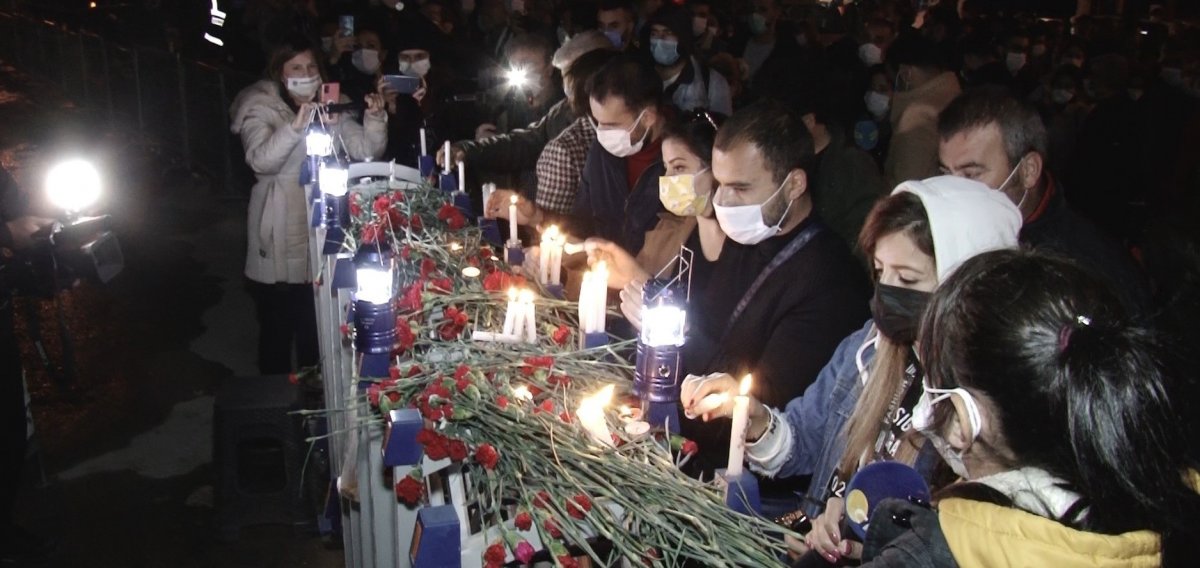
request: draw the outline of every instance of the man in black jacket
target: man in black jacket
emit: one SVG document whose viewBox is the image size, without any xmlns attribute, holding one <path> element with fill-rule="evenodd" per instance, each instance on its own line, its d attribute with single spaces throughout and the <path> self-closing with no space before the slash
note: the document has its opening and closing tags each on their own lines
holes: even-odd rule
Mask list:
<svg viewBox="0 0 1200 568">
<path fill-rule="evenodd" d="M 1064 191 L 1044 167 L 1048 141 L 1046 130 L 1036 109 L 1011 97 L 1004 90 L 978 89 L 959 96 L 939 116 L 939 158 L 942 169 L 947 173 L 976 180 L 1005 193 L 1021 211 L 1024 221 L 1020 236 L 1020 243 L 1040 249 L 1048 249 L 1073 259 L 1093 271 L 1111 286 L 1131 313 L 1143 314 L 1149 309 L 1149 293 L 1146 280 L 1128 252 L 1104 234 L 1093 224 L 1073 211 L 1064 198 Z"/>
</svg>

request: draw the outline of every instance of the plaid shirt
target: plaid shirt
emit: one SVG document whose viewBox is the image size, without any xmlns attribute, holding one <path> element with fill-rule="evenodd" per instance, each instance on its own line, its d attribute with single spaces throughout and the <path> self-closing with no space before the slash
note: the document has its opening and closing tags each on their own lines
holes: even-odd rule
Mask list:
<svg viewBox="0 0 1200 568">
<path fill-rule="evenodd" d="M 556 213 L 568 214 L 572 211 L 587 153 L 592 141 L 596 139 L 596 134 L 587 117 L 581 117 L 574 122 L 547 144 L 538 159 L 536 166 L 538 187 L 536 197 L 536 204 L 544 210 Z"/>
</svg>

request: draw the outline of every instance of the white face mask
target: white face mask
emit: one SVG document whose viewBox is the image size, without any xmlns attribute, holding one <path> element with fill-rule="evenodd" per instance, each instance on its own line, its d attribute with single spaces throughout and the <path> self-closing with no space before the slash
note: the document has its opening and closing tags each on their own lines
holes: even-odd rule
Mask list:
<svg viewBox="0 0 1200 568">
<path fill-rule="evenodd" d="M 1009 52 L 1007 55 L 1005 60 L 1008 71 L 1012 74 L 1016 74 L 1026 65 L 1026 55 L 1022 53 Z"/>
<path fill-rule="evenodd" d="M 866 66 L 870 67 L 878 64 L 882 62 L 882 52 L 880 47 L 872 43 L 866 43 L 861 45 L 858 51 L 860 59 Z"/>
<path fill-rule="evenodd" d="M 792 204 L 790 200 L 778 222 L 773 226 L 766 225 L 764 220 L 763 209 L 773 199 L 780 194 L 793 174 L 789 174 L 773 194 L 760 204 L 737 206 L 722 206 L 714 202 L 713 207 L 720 227 L 725 234 L 734 241 L 744 245 L 752 246 L 778 234 Z"/>
<path fill-rule="evenodd" d="M 1003 192 L 1004 189 L 1014 177 L 1020 168 L 1025 158 L 1026 157 L 1022 157 L 1007 177 L 995 190 Z M 1017 209 L 1020 210 L 1028 195 L 1028 187 L 1023 192 L 1022 196 L 1016 205 Z"/>
<path fill-rule="evenodd" d="M 400 61 L 398 67 L 401 74 L 412 77 L 424 77 L 430 69 L 431 66 L 429 58 L 424 58 L 411 63 L 404 61 Z"/>
<path fill-rule="evenodd" d="M 322 82 L 319 76 L 311 77 L 288 78 L 286 83 L 287 91 L 293 96 L 298 99 L 309 100 L 315 95 Z"/>
<path fill-rule="evenodd" d="M 616 157 L 627 157 L 640 151 L 649 132 L 648 128 L 640 140 L 635 143 L 631 143 L 631 134 L 635 130 L 647 111 L 643 110 L 638 116 L 633 124 L 628 130 L 616 129 L 601 129 L 593 121 L 593 127 L 596 132 L 598 140 L 604 149 Z"/>
<path fill-rule="evenodd" d="M 1051 93 L 1052 101 L 1056 104 L 1066 104 L 1072 100 L 1074 96 L 1074 92 L 1069 89 L 1054 89 Z"/>
<path fill-rule="evenodd" d="M 923 392 L 913 410 L 912 426 L 930 441 L 939 454 L 957 475 L 965 479 L 970 479 L 969 474 L 962 458 L 962 452 L 954 449 L 945 438 L 933 429 L 933 408 L 935 404 L 949 399 L 952 394 L 960 395 L 966 408 L 971 432 L 969 441 L 973 442 L 981 432 L 982 420 L 977 404 L 971 394 L 963 388 L 939 389 L 923 385 Z"/>
<path fill-rule="evenodd" d="M 867 110 L 878 120 L 883 118 L 887 115 L 890 105 L 890 98 L 888 95 L 874 91 L 868 91 L 864 96 L 864 100 Z"/>
<path fill-rule="evenodd" d="M 375 74 L 378 69 L 380 64 L 379 51 L 371 49 L 357 49 L 352 54 L 351 61 L 354 67 L 362 73 L 371 75 Z"/>
</svg>

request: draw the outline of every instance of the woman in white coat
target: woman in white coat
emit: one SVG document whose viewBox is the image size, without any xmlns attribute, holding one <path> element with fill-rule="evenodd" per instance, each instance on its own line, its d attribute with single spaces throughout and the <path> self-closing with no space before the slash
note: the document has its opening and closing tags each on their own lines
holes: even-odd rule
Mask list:
<svg viewBox="0 0 1200 568">
<path fill-rule="evenodd" d="M 269 59 L 266 78 L 243 89 L 231 105 L 231 131 L 241 137 L 247 163 L 256 174 L 257 181 L 251 191 L 248 216 L 248 243 L 245 273 L 249 290 L 255 301 L 259 330 L 258 355 L 261 374 L 280 374 L 319 363 L 319 359 L 308 247 L 309 231 L 305 190 L 299 183 L 301 167 L 306 155 L 305 132 L 313 117 L 322 79 L 317 49 L 304 38 L 295 38 L 276 48 Z M 331 117 L 326 126 L 344 143 L 352 159 L 363 160 L 380 156 L 386 145 L 386 117 L 381 96 L 368 93 L 361 125 L 349 116 Z"/>
</svg>

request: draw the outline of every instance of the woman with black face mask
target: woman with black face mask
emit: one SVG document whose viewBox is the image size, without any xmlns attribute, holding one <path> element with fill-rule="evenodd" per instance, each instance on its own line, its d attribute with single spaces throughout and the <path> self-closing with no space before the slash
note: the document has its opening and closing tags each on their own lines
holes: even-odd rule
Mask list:
<svg viewBox="0 0 1200 568">
<path fill-rule="evenodd" d="M 922 372 L 913 350 L 919 321 L 931 291 L 964 260 L 988 250 L 1016 247 L 1022 215 L 1003 195 L 969 179 L 946 176 L 904 183 L 874 206 L 860 234 L 859 245 L 872 264 L 877 287 L 871 303 L 872 321 L 842 341 L 831 360 L 810 387 L 783 410 L 768 408 L 752 399 L 747 434 L 747 462 L 752 471 L 773 477 L 812 476 L 802 512 L 815 520 L 805 543 L 790 543 L 798 556 L 812 549 L 829 563 L 856 555 L 840 531 L 843 506 L 840 492 L 860 466 L 879 460 L 899 461 L 915 466 L 928 476 L 938 454 L 910 443 L 911 411 L 921 394 Z M 731 414 L 731 403 L 708 409 L 704 399 L 711 393 L 731 392 L 737 387 L 734 378 L 721 374 L 685 379 L 681 400 L 689 416 L 702 415 L 707 420 Z"/>
</svg>

